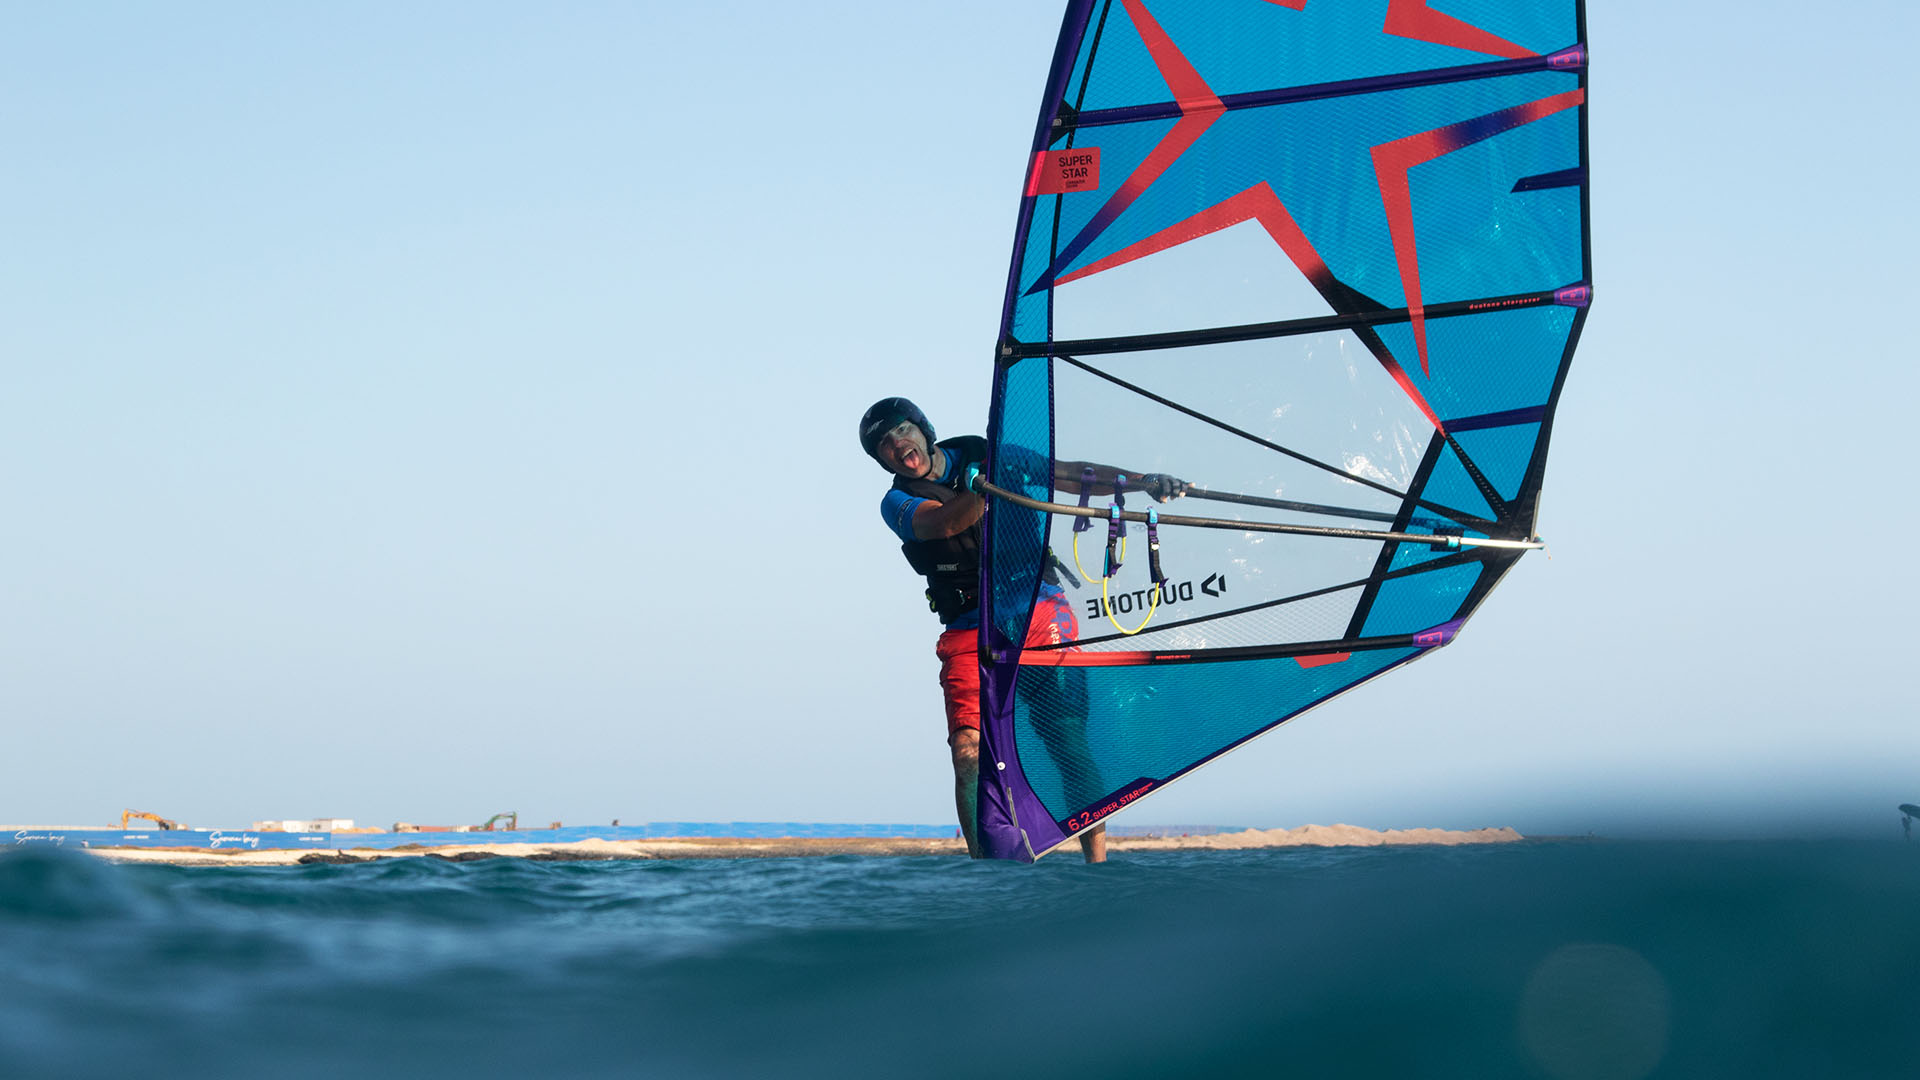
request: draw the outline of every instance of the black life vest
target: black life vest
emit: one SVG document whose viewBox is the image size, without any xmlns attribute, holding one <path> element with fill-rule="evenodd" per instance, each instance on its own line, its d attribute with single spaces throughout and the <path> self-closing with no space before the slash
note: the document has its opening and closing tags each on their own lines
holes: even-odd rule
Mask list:
<svg viewBox="0 0 1920 1080">
<path fill-rule="evenodd" d="M 928 604 L 944 625 L 978 608 L 981 530 L 978 522 L 954 537 L 904 542 L 901 549 L 912 568 L 926 578 Z M 941 480 L 896 478 L 892 488 L 914 496 L 945 503 L 960 495 L 969 465 L 979 464 L 984 468 L 988 446 L 984 437 L 960 436 L 936 443 L 936 451 L 951 451 L 951 458 Z"/>
</svg>

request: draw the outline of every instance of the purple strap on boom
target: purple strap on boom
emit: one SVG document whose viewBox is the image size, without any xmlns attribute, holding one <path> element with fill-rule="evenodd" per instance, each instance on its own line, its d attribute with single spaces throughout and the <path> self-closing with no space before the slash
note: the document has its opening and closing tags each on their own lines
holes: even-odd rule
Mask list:
<svg viewBox="0 0 1920 1080">
<path fill-rule="evenodd" d="M 1159 557 L 1159 545 L 1157 537 L 1157 508 L 1149 507 L 1147 525 L 1146 524 L 1149 550 L 1150 579 L 1154 585 L 1163 584 L 1167 579 L 1162 572 Z"/>
<path fill-rule="evenodd" d="M 1124 490 L 1127 477 L 1123 474 L 1117 474 L 1114 483 L 1114 502 L 1109 509 L 1109 524 L 1106 551 L 1105 577 L 1111 578 L 1122 565 L 1117 549 L 1117 544 L 1125 535 L 1125 523 L 1121 516 L 1124 505 Z"/>
<path fill-rule="evenodd" d="M 1082 470 L 1080 496 L 1078 506 L 1082 508 L 1088 508 L 1091 494 L 1091 489 L 1097 476 L 1091 467 L 1086 467 Z M 1088 530 L 1091 526 L 1091 517 L 1078 517 L 1073 526 L 1073 531 L 1077 533 Z"/>
</svg>

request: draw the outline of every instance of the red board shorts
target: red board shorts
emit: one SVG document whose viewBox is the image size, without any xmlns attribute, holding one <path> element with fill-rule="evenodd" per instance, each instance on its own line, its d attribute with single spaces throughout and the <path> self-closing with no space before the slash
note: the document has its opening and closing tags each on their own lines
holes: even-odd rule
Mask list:
<svg viewBox="0 0 1920 1080">
<path fill-rule="evenodd" d="M 941 663 L 939 677 L 944 694 L 949 744 L 961 728 L 980 730 L 980 672 L 978 660 L 979 628 L 945 630 L 936 641 L 936 654 Z M 1078 638 L 1077 618 L 1063 596 L 1041 597 L 1035 604 L 1025 644 L 1029 646 L 1055 645 Z"/>
</svg>

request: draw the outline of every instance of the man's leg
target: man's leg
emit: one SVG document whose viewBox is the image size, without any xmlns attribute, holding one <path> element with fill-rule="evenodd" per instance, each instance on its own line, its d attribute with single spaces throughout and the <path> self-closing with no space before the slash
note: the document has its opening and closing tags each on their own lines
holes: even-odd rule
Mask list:
<svg viewBox="0 0 1920 1080">
<path fill-rule="evenodd" d="M 1103 823 L 1081 834 L 1078 838 L 1086 863 L 1098 863 L 1106 861 L 1106 831 Z"/>
<path fill-rule="evenodd" d="M 950 750 L 955 777 L 956 810 L 969 855 L 978 859 L 980 852 L 977 835 L 977 788 L 979 745 L 979 704 L 980 682 L 977 657 L 977 630 L 950 630 L 942 633 L 936 644 L 936 654 L 941 661 L 940 678 L 943 693 Z"/>
<path fill-rule="evenodd" d="M 978 840 L 976 836 L 978 757 L 979 735 L 977 729 L 959 728 L 953 733 L 950 742 L 955 781 L 956 808 L 969 856 L 979 858 Z"/>
</svg>

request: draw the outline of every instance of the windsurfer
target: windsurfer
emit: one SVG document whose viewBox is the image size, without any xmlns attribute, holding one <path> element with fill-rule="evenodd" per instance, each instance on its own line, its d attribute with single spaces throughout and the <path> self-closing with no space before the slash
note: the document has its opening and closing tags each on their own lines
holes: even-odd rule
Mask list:
<svg viewBox="0 0 1920 1080">
<path fill-rule="evenodd" d="M 980 856 L 976 828 L 980 714 L 979 627 L 979 554 L 984 498 L 963 488 L 969 466 L 985 466 L 987 442 L 978 436 L 962 436 L 936 442 L 935 430 L 922 411 L 907 399 L 895 397 L 876 402 L 860 420 L 861 447 L 896 478 L 881 502 L 883 518 L 899 538 L 909 563 L 928 580 L 927 600 L 945 628 L 935 643 L 944 697 L 958 817 L 971 855 Z M 1140 475 L 1109 466 L 1075 461 L 1054 463 L 1053 486 L 1071 493 L 1112 494 L 1118 476 L 1128 476 L 1127 487 L 1163 502 L 1186 493 L 1186 483 L 1165 474 Z M 1078 637 L 1077 618 L 1058 585 L 1043 584 L 1028 627 L 1027 645 L 1058 644 Z M 1085 764 L 1073 770 L 1078 786 L 1091 790 L 1090 798 L 1105 794 L 1085 752 L 1084 716 L 1074 730 L 1039 732 L 1054 755 Z M 1096 826 L 1078 837 L 1087 862 L 1105 861 L 1105 826 Z M 1042 469 L 1044 460 L 1036 455 L 1033 462 Z"/>
</svg>

